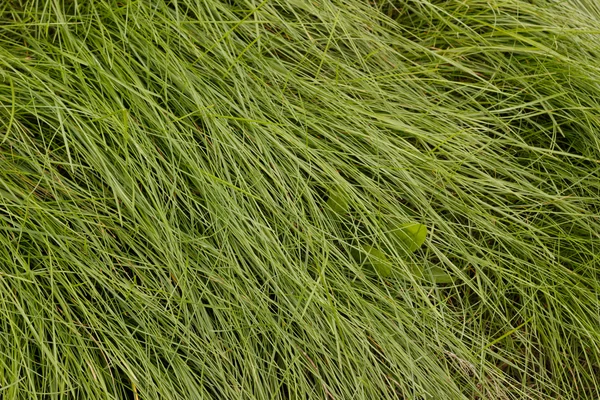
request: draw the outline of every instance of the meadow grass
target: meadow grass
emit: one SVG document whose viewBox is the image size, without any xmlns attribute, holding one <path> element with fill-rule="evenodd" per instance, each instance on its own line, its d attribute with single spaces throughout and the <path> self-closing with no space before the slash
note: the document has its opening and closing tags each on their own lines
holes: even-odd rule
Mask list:
<svg viewBox="0 0 600 400">
<path fill-rule="evenodd" d="M 600 8 L 595 0 L 122 0 L 2 0 L 0 8 L 0 399 L 598 399 L 600 395 Z M 427 227 L 426 243 L 413 253 L 400 250 L 393 240 L 395 226 L 419 222 Z M 380 269 L 364 265 L 373 250 L 383 253 Z"/>
</svg>

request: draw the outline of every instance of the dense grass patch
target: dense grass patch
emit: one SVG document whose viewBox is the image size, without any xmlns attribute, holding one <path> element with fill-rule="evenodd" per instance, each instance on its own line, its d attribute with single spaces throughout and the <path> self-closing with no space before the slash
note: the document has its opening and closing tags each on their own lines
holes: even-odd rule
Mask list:
<svg viewBox="0 0 600 400">
<path fill-rule="evenodd" d="M 600 397 L 600 11 L 595 0 L 335 0 L 151 0 L 147 1 L 3 0 L 0 7 L 0 397 L 4 399 L 556 399 L 596 399 Z M 401 247 L 396 239 L 420 224 L 428 227 L 424 245 Z"/>
</svg>

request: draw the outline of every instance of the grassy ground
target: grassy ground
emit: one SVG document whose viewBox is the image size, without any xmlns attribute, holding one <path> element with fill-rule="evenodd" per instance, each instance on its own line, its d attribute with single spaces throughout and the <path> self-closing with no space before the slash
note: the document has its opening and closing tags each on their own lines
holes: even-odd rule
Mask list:
<svg viewBox="0 0 600 400">
<path fill-rule="evenodd" d="M 1 399 L 598 399 L 600 395 L 600 9 L 595 0 L 221 0 L 5 0 L 0 3 L 0 393 Z M 398 245 L 398 226 L 414 223 L 427 226 L 426 242 L 413 253 Z"/>
</svg>

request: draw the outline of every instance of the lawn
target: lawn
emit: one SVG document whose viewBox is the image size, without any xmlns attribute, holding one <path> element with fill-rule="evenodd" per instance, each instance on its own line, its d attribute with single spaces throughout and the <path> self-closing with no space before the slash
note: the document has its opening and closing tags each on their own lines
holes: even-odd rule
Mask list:
<svg viewBox="0 0 600 400">
<path fill-rule="evenodd" d="M 376 399 L 600 399 L 600 4 L 589 0 L 0 0 L 0 399 L 259 399 L 371 400 Z"/>
</svg>

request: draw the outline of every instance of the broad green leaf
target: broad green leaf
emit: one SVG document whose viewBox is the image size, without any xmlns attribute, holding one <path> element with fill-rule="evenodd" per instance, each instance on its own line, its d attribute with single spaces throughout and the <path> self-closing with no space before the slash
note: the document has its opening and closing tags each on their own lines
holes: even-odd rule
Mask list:
<svg viewBox="0 0 600 400">
<path fill-rule="evenodd" d="M 381 276 L 385 277 L 389 277 L 392 272 L 391 265 L 389 260 L 385 253 L 378 249 L 372 246 L 365 244 L 361 246 L 362 251 L 358 250 L 353 251 L 353 255 L 357 261 L 363 265 L 367 265 L 375 269 Z"/>
<path fill-rule="evenodd" d="M 420 279 L 423 279 L 430 282 L 441 283 L 453 283 L 454 281 L 451 275 L 447 273 L 444 269 L 434 266 L 428 269 L 425 269 L 418 265 L 412 265 L 411 269 L 414 276 Z"/>
<path fill-rule="evenodd" d="M 349 205 L 347 197 L 342 194 L 344 193 L 331 191 L 328 198 L 327 203 L 329 209 L 339 216 L 343 216 L 347 214 L 349 210 Z"/>
<path fill-rule="evenodd" d="M 454 281 L 451 275 L 447 273 L 444 269 L 443 269 L 439 267 L 435 266 L 428 270 L 428 274 L 426 274 L 426 279 L 431 279 L 433 282 L 438 283 L 453 283 Z"/>
<path fill-rule="evenodd" d="M 425 243 L 427 235 L 427 228 L 425 225 L 417 223 L 404 223 L 396 226 L 392 231 L 392 233 L 395 237 L 406 250 L 411 253 L 415 251 Z"/>
</svg>

